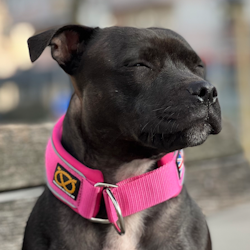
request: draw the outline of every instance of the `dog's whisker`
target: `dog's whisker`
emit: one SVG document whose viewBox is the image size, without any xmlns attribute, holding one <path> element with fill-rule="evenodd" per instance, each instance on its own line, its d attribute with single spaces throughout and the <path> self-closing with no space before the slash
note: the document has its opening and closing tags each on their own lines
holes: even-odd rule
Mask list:
<svg viewBox="0 0 250 250">
<path fill-rule="evenodd" d="M 163 112 L 164 112 L 173 106 L 169 106 L 165 108 Z"/>
<path fill-rule="evenodd" d="M 174 111 L 173 113 L 170 114 L 169 117 L 173 117 L 173 115 L 175 115 Z"/>
<path fill-rule="evenodd" d="M 171 133 L 173 133 L 173 129 L 175 125 L 176 121 L 175 120 L 172 124 L 171 131 Z"/>
<path fill-rule="evenodd" d="M 143 131 L 150 122 L 150 121 L 146 123 L 141 130 L 142 133 Z"/>
<path fill-rule="evenodd" d="M 164 107 L 163 107 L 156 109 L 152 110 L 152 112 L 158 111 L 164 109 Z"/>
<path fill-rule="evenodd" d="M 153 130 L 153 134 L 157 128 L 157 126 L 158 128 L 163 119 L 161 119 L 156 125 Z"/>
</svg>

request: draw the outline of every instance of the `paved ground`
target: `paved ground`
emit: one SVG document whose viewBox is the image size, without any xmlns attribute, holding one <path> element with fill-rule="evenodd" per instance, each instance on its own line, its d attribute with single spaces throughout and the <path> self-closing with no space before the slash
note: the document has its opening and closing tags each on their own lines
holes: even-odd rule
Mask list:
<svg viewBox="0 0 250 250">
<path fill-rule="evenodd" d="M 208 217 L 208 222 L 209 226 L 212 236 L 213 246 L 213 250 L 250 250 L 250 202 L 249 202 L 242 205 L 240 205 L 220 211 Z"/>
</svg>

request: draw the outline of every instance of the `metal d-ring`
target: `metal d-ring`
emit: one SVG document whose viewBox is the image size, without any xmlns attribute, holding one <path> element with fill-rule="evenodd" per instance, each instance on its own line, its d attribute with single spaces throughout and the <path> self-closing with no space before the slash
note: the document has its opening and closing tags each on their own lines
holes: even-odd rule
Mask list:
<svg viewBox="0 0 250 250">
<path fill-rule="evenodd" d="M 115 228 L 118 233 L 118 234 L 122 235 L 125 234 L 125 226 L 124 221 L 120 207 L 114 196 L 109 188 L 111 187 L 115 188 L 119 186 L 113 184 L 103 183 L 99 182 L 94 185 L 96 187 L 102 187 L 106 188 L 106 191 L 116 211 L 117 216 L 118 218 Z M 93 222 L 97 223 L 106 224 L 110 224 L 110 222 L 108 219 L 96 218 L 92 217 L 90 220 Z"/>
<path fill-rule="evenodd" d="M 116 188 L 119 186 L 112 184 L 99 182 L 95 184 L 94 187 L 101 187 L 108 188 L 111 187 Z"/>
<path fill-rule="evenodd" d="M 115 229 L 117 230 L 118 234 L 122 235 L 125 234 L 125 226 L 124 221 L 120 207 L 118 203 L 114 197 L 112 193 L 108 187 L 106 190 L 106 191 L 115 208 L 118 219 L 116 223 Z"/>
</svg>

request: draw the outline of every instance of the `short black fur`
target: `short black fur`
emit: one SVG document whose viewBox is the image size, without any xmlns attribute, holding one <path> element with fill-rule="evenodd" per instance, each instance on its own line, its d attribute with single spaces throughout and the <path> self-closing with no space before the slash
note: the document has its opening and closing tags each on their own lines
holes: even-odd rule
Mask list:
<svg viewBox="0 0 250 250">
<path fill-rule="evenodd" d="M 182 37 L 171 30 L 158 28 L 140 29 L 128 27 L 114 27 L 102 29 L 93 29 L 88 27 L 71 25 L 55 30 L 46 32 L 29 39 L 29 45 L 31 60 L 35 61 L 47 45 L 52 45 L 52 56 L 71 77 L 75 92 L 72 97 L 63 125 L 62 143 L 65 149 L 78 160 L 91 168 L 98 169 L 103 172 L 105 182 L 116 183 L 115 174 L 119 172 L 124 164 L 137 159 L 149 159 L 158 160 L 162 155 L 181 148 L 198 145 L 204 142 L 210 134 L 220 133 L 221 127 L 220 109 L 216 90 L 205 78 L 205 66 L 199 57 Z M 110 229 L 110 225 L 95 224 L 81 217 L 53 196 L 47 188 L 38 200 L 30 216 L 26 229 L 23 246 L 23 250 L 81 249 L 88 250 L 102 249 L 108 233 Z M 144 220 L 144 227 L 135 249 L 141 250 L 158 249 L 208 250 L 212 249 L 209 233 L 205 219 L 199 208 L 190 197 L 184 187 L 179 196 L 149 209 Z M 105 207 L 101 206 L 100 215 L 105 215 Z M 67 34 L 73 34 L 68 32 L 74 32 L 73 37 Z"/>
</svg>

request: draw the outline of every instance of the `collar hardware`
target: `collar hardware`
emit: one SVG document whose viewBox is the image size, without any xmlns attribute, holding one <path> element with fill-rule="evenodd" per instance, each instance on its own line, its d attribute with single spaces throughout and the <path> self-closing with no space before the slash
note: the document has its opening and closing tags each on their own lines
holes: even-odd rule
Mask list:
<svg viewBox="0 0 250 250">
<path fill-rule="evenodd" d="M 122 235 L 125 234 L 125 228 L 124 219 L 122 215 L 121 209 L 119 205 L 109 188 L 108 189 L 107 187 L 106 192 L 110 199 L 111 200 L 116 212 L 118 219 L 118 220 L 113 223 L 115 228 L 118 233 L 118 234 Z"/>
<path fill-rule="evenodd" d="M 91 220 L 91 221 L 95 223 L 108 224 L 110 224 L 110 221 L 108 219 L 98 218 L 93 217 L 89 219 Z M 105 183 L 99 182 L 95 184 L 94 183 L 94 187 L 100 187 L 107 188 L 111 187 L 115 188 L 119 186 L 112 184 Z"/>
<path fill-rule="evenodd" d="M 105 190 L 111 201 L 115 209 L 118 219 L 114 224 L 114 226 L 117 232 L 121 235 L 125 234 L 125 228 L 124 219 L 122 215 L 121 209 L 119 205 L 109 188 L 110 187 L 119 187 L 116 185 L 104 183 L 97 183 L 93 186 L 104 187 L 105 187 Z M 93 217 L 89 220 L 95 223 L 108 224 L 110 224 L 110 221 L 107 219 L 97 218 Z"/>
<path fill-rule="evenodd" d="M 119 186 L 112 184 L 99 182 L 95 184 L 94 183 L 94 187 L 101 187 L 108 188 L 113 187 L 111 188 L 116 188 Z"/>
</svg>

